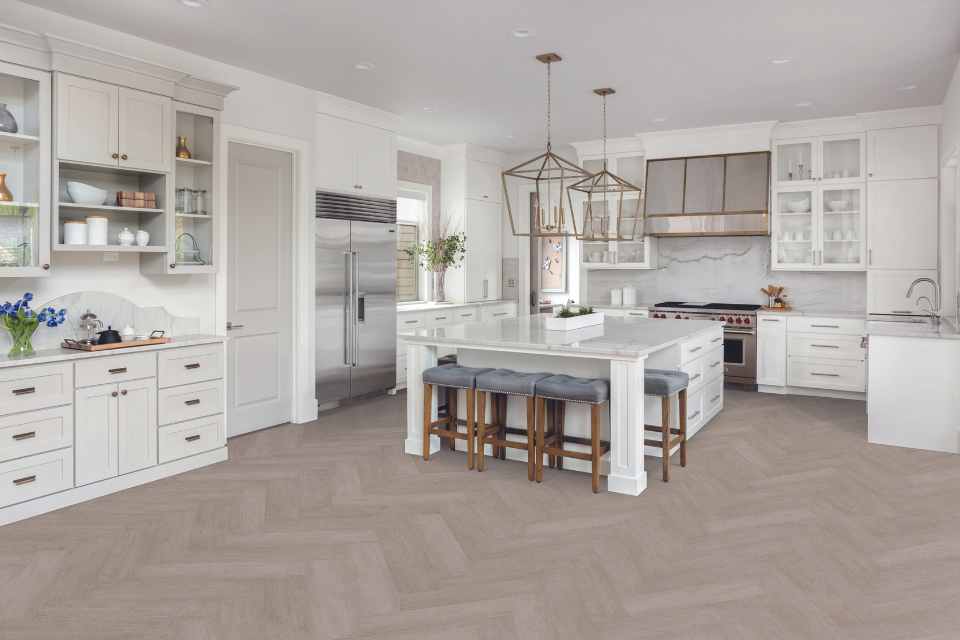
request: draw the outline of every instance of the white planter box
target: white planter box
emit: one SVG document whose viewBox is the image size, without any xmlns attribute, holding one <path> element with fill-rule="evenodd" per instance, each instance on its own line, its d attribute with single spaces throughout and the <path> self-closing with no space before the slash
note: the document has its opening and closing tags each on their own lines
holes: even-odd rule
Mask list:
<svg viewBox="0 0 960 640">
<path fill-rule="evenodd" d="M 545 329 L 553 331 L 570 331 L 596 325 L 602 325 L 604 321 L 604 313 L 595 312 L 594 313 L 567 318 L 550 317 L 545 319 Z"/>
</svg>

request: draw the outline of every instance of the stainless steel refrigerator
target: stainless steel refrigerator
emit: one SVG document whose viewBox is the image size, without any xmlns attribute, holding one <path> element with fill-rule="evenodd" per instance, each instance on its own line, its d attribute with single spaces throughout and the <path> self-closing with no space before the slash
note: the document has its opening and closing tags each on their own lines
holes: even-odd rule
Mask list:
<svg viewBox="0 0 960 640">
<path fill-rule="evenodd" d="M 315 233 L 316 259 L 317 373 L 316 377 L 317 397 L 320 405 L 332 406 L 340 401 L 385 392 L 396 384 L 396 201 L 317 192 L 317 215 Z"/>
</svg>

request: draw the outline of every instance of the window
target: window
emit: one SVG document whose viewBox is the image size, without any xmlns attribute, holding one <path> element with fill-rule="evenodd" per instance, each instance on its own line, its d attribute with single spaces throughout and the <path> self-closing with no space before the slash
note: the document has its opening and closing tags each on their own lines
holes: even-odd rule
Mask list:
<svg viewBox="0 0 960 640">
<path fill-rule="evenodd" d="M 424 301 L 428 299 L 429 286 L 428 275 L 417 260 L 406 253 L 407 249 L 430 237 L 429 226 L 432 191 L 430 186 L 416 183 L 400 182 L 397 203 L 396 299 L 398 303 Z"/>
</svg>

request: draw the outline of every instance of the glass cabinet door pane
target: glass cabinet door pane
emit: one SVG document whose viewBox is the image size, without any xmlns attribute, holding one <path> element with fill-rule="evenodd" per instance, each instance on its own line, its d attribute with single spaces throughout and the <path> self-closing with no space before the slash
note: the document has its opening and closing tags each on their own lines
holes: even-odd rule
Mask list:
<svg viewBox="0 0 960 640">
<path fill-rule="evenodd" d="M 616 159 L 616 169 L 615 174 L 635 186 L 643 188 L 644 183 L 645 158 L 642 156 L 623 156 Z"/>
<path fill-rule="evenodd" d="M 813 142 L 783 143 L 778 143 L 776 147 L 777 155 L 776 177 L 778 182 L 787 182 L 809 180 L 813 178 Z"/>
<path fill-rule="evenodd" d="M 646 211 L 647 215 L 668 214 L 675 214 L 682 213 L 684 189 L 684 176 L 686 160 L 682 159 L 675 159 L 671 160 L 657 160 L 649 162 L 647 168 L 647 178 Z"/>
<path fill-rule="evenodd" d="M 39 206 L 33 206 L 11 205 L 0 203 L 0 267 L 33 267 L 38 265 L 39 221 Z"/>
<path fill-rule="evenodd" d="M 705 158 L 688 158 L 686 167 L 687 175 L 685 183 L 684 213 L 710 213 L 722 211 L 724 195 L 724 157 L 709 157 Z"/>
<path fill-rule="evenodd" d="M 619 263 L 627 263 L 636 264 L 645 262 L 645 240 L 638 240 L 636 241 L 624 241 L 618 242 L 617 255 L 617 259 Z"/>
<path fill-rule="evenodd" d="M 778 193 L 775 214 L 774 232 L 777 249 L 777 262 L 786 265 L 809 265 L 813 263 L 813 251 L 816 239 L 814 233 L 813 191 L 793 191 Z"/>
<path fill-rule="evenodd" d="M 821 176 L 823 180 L 862 178 L 861 155 L 861 141 L 858 137 L 848 139 L 825 140 L 822 145 L 822 161 L 823 165 Z"/>
<path fill-rule="evenodd" d="M 857 187 L 845 189 L 823 189 L 823 206 L 822 240 L 823 252 L 822 261 L 824 265 L 857 265 L 862 263 L 862 250 L 863 244 L 861 236 L 862 224 L 862 188 Z"/>
</svg>

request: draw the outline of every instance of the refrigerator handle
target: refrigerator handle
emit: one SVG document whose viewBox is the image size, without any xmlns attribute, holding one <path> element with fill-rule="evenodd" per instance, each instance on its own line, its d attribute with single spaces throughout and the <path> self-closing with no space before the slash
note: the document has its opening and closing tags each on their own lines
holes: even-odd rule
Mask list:
<svg viewBox="0 0 960 640">
<path fill-rule="evenodd" d="M 346 281 L 345 285 L 344 318 L 343 359 L 345 365 L 352 365 L 352 360 L 351 353 L 352 343 L 353 316 L 352 309 L 354 284 L 352 258 L 352 252 L 344 252 Z"/>
<path fill-rule="evenodd" d="M 360 284 L 359 279 L 360 270 L 359 259 L 359 252 L 353 251 L 353 307 L 352 311 L 353 321 L 353 350 L 352 363 L 354 367 L 358 365 L 357 357 L 359 350 L 359 322 L 361 318 L 359 310 L 360 306 L 359 287 Z"/>
</svg>

